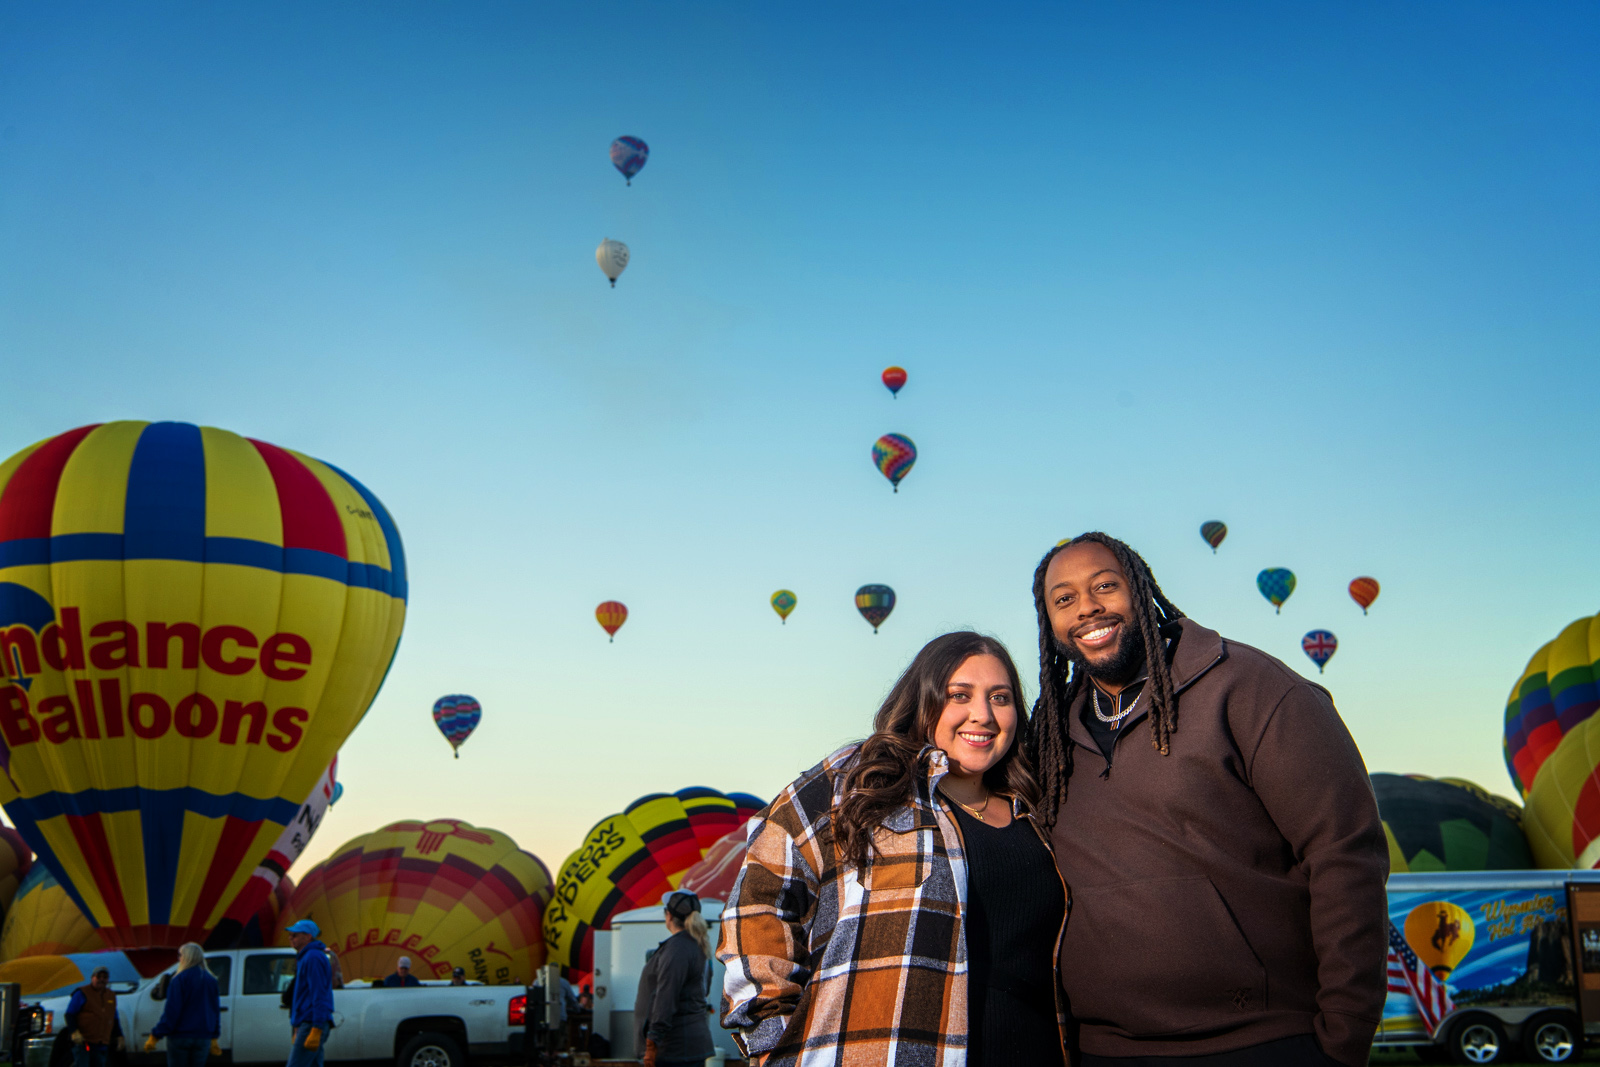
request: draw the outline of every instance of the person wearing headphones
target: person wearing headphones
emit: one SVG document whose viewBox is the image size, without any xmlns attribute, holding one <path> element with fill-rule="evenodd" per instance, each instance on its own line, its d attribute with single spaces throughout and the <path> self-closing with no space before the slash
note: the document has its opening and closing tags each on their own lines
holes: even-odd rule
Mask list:
<svg viewBox="0 0 1600 1067">
<path fill-rule="evenodd" d="M 649 956 L 642 971 L 635 1000 L 635 1046 L 642 1049 L 641 1063 L 646 1067 L 698 1067 L 715 1052 L 707 1019 L 707 973 L 711 950 L 707 925 L 702 915 L 700 899 L 692 892 L 671 892 L 664 897 L 665 923 L 670 936 Z"/>
</svg>

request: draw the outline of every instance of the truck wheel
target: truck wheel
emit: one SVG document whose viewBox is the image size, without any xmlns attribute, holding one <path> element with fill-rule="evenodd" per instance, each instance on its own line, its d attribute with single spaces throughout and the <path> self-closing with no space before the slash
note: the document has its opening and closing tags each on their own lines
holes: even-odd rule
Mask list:
<svg viewBox="0 0 1600 1067">
<path fill-rule="evenodd" d="M 1507 1043 L 1503 1027 L 1490 1015 L 1473 1015 L 1461 1019 L 1454 1023 L 1451 1029 L 1448 1044 L 1453 1062 L 1460 1064 L 1484 1065 L 1499 1062 Z"/>
<path fill-rule="evenodd" d="M 1576 1061 L 1582 1053 L 1582 1041 L 1576 1019 L 1567 1013 L 1555 1012 L 1534 1017 L 1525 1024 L 1523 1035 L 1523 1048 L 1527 1059 L 1537 1064 L 1562 1064 Z"/>
<path fill-rule="evenodd" d="M 397 1067 L 467 1067 L 466 1058 L 458 1043 L 453 1038 L 438 1032 L 422 1032 L 413 1037 L 403 1048 L 396 1061 Z"/>
</svg>

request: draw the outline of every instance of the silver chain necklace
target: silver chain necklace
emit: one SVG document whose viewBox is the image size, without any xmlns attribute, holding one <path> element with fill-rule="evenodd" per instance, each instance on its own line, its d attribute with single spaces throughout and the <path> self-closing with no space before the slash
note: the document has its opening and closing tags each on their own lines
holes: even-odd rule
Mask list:
<svg viewBox="0 0 1600 1067">
<path fill-rule="evenodd" d="M 1099 688 L 1091 683 L 1093 706 L 1094 713 L 1101 722 L 1115 725 L 1131 714 L 1136 708 L 1143 694 L 1143 688 L 1140 692 L 1126 709 L 1117 711 L 1112 715 L 1107 715 L 1102 712 L 1098 698 Z M 1120 706 L 1120 693 L 1116 701 Z"/>
</svg>

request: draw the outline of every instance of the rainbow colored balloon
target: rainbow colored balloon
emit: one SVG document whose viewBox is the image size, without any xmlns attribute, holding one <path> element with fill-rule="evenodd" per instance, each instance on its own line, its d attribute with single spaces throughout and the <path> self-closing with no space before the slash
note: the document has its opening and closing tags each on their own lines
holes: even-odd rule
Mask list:
<svg viewBox="0 0 1600 1067">
<path fill-rule="evenodd" d="M 913 441 L 901 434 L 889 433 L 879 438 L 872 448 L 872 456 L 875 466 L 891 483 L 897 493 L 899 483 L 911 469 L 917 459 L 917 451 Z"/>
<path fill-rule="evenodd" d="M 890 586 L 878 584 L 869 584 L 859 588 L 855 595 L 855 603 L 860 614 L 872 625 L 874 634 L 893 611 L 896 603 L 896 594 Z"/>
<path fill-rule="evenodd" d="M 1326 630 L 1315 630 L 1306 634 L 1302 640 L 1302 650 L 1318 666 L 1320 674 L 1336 651 L 1338 642 L 1334 634 Z"/>
<path fill-rule="evenodd" d="M 881 377 L 882 382 L 896 399 L 898 392 L 905 384 L 908 379 L 907 371 L 898 366 L 890 366 L 883 371 Z"/>
<path fill-rule="evenodd" d="M 791 590 L 781 589 L 772 594 L 770 601 L 772 608 L 780 617 L 781 622 L 786 623 L 786 618 L 795 608 L 797 601 L 796 595 Z"/>
<path fill-rule="evenodd" d="M 458 694 L 441 697 L 434 703 L 432 714 L 437 727 L 451 745 L 456 759 L 459 759 L 459 749 L 476 728 L 482 717 L 481 704 L 471 696 Z"/>
<path fill-rule="evenodd" d="M 1276 612 L 1281 613 L 1281 607 L 1293 592 L 1296 585 L 1296 578 L 1290 570 L 1283 568 L 1270 568 L 1259 572 L 1257 580 L 1258 588 L 1263 596 L 1274 605 Z"/>
<path fill-rule="evenodd" d="M 1578 619 L 1564 628 L 1559 635 L 1536 651 L 1510 693 L 1505 711 L 1503 747 L 1507 768 L 1522 797 L 1528 797 L 1542 773 L 1542 768 L 1566 737 L 1588 721 L 1600 705 L 1600 615 Z"/>
<path fill-rule="evenodd" d="M 1227 526 L 1221 521 L 1209 521 L 1202 524 L 1200 528 L 1201 536 L 1213 550 L 1214 554 L 1227 535 Z"/>
<path fill-rule="evenodd" d="M 610 157 L 614 166 L 627 180 L 627 185 L 631 186 L 631 178 L 639 172 L 647 161 L 649 154 L 649 147 L 643 140 L 632 136 L 622 136 L 613 141 L 610 147 Z"/>
<path fill-rule="evenodd" d="M 1380 590 L 1378 581 L 1370 577 L 1358 577 L 1350 582 L 1348 589 L 1350 597 L 1362 608 L 1364 615 L 1370 606 L 1378 597 Z"/>
<path fill-rule="evenodd" d="M 595 612 L 596 618 L 601 626 L 610 636 L 610 640 L 614 643 L 614 635 L 625 622 L 628 616 L 628 608 L 619 601 L 606 601 L 597 606 Z"/>
<path fill-rule="evenodd" d="M 169 947 L 206 939 L 304 803 L 373 700 L 395 655 L 405 616 L 407 588 L 402 539 L 383 504 L 353 477 L 317 459 L 221 430 L 173 422 L 115 422 L 79 428 L 32 446 L 0 464 L 0 764 L 0 802 L 29 845 L 111 948 Z"/>
</svg>

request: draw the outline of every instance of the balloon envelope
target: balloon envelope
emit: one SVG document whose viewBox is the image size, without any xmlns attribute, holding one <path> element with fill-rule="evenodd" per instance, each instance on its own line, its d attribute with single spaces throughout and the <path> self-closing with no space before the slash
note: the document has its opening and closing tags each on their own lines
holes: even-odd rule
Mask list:
<svg viewBox="0 0 1600 1067">
<path fill-rule="evenodd" d="M 1359 577 L 1349 582 L 1349 593 L 1352 598 L 1362 609 L 1364 614 L 1379 595 L 1380 587 L 1377 580 L 1369 577 Z"/>
<path fill-rule="evenodd" d="M 100 951 L 108 948 L 92 921 L 81 911 L 45 864 L 37 863 L 22 881 L 0 932 L 0 957 L 7 960 L 33 956 L 55 956 L 71 953 Z"/>
<path fill-rule="evenodd" d="M 541 918 L 550 894 L 551 878 L 543 863 L 503 833 L 454 819 L 402 820 L 347 842 L 305 875 L 281 917 L 283 928 L 304 917 L 319 923 L 322 940 L 338 954 L 346 981 L 390 975 L 401 955 L 411 957 L 413 971 L 421 977 L 448 978 L 454 966 L 464 967 L 467 977 L 493 985 L 527 984 L 546 960 Z"/>
<path fill-rule="evenodd" d="M 686 872 L 700 863 L 717 842 L 731 834 L 742 834 L 744 823 L 766 804 L 749 794 L 724 794 L 702 786 L 667 794 L 653 794 L 638 799 L 621 812 L 599 821 L 561 867 L 552 901 L 545 913 L 544 932 L 550 960 L 578 973 L 592 970 L 592 930 L 608 928 L 613 915 L 660 901 L 662 894 L 679 887 Z"/>
<path fill-rule="evenodd" d="M 80 428 L 35 445 L 0 464 L 0 766 L 0 799 L 15 826 L 112 947 L 171 947 L 206 937 L 301 806 L 381 686 L 399 641 L 406 605 L 405 561 L 399 534 L 381 502 L 352 477 L 316 459 L 224 431 L 179 423 L 118 422 Z"/>
<path fill-rule="evenodd" d="M 1294 591 L 1296 580 L 1293 572 L 1283 568 L 1269 568 L 1260 572 L 1257 579 L 1258 588 L 1264 597 L 1280 611 L 1282 605 Z"/>
<path fill-rule="evenodd" d="M 610 147 L 610 157 L 614 166 L 627 180 L 627 184 L 631 185 L 631 178 L 640 171 L 648 159 L 649 147 L 643 140 L 632 136 L 622 136 L 613 141 Z"/>
<path fill-rule="evenodd" d="M 1337 650 L 1337 638 L 1328 630 L 1315 630 L 1306 634 L 1302 640 L 1302 648 L 1305 653 L 1319 668 L 1319 674 Z"/>
<path fill-rule="evenodd" d="M 1203 539 L 1215 552 L 1227 535 L 1227 526 L 1221 521 L 1208 521 L 1201 525 L 1200 532 Z"/>
<path fill-rule="evenodd" d="M 891 394 L 897 396 L 898 392 L 904 385 L 908 378 L 907 372 L 899 366 L 890 366 L 883 371 L 881 377 L 884 385 L 890 390 Z"/>
<path fill-rule="evenodd" d="M 875 466 L 890 481 L 896 493 L 899 482 L 904 478 L 916 461 L 917 452 L 914 444 L 907 436 L 891 433 L 881 436 L 872 448 L 872 456 Z"/>
<path fill-rule="evenodd" d="M 860 613 L 872 626 L 875 634 L 878 628 L 894 609 L 896 602 L 896 595 L 893 589 L 885 585 L 877 584 L 869 584 L 859 588 L 855 595 L 855 603 Z"/>
<path fill-rule="evenodd" d="M 37 955 L 8 960 L 0 966 L 0 983 L 16 983 L 21 986 L 20 995 L 30 999 L 44 999 L 70 995 L 72 991 L 88 982 L 95 970 L 103 966 L 107 969 L 109 983 L 141 983 L 144 977 L 127 955 L 113 950 L 89 953 L 75 953 L 63 955 Z"/>
<path fill-rule="evenodd" d="M 727 901 L 747 853 L 745 828 L 741 827 L 722 838 L 713 845 L 700 862 L 685 872 L 677 888 L 694 893 L 703 900 Z"/>
<path fill-rule="evenodd" d="M 21 881 L 28 873 L 34 863 L 34 854 L 18 832 L 14 828 L 0 826 L 0 914 L 10 907 Z"/>
<path fill-rule="evenodd" d="M 797 603 L 796 595 L 792 591 L 781 589 L 772 594 L 770 602 L 773 609 L 786 623 L 786 618 L 794 609 Z"/>
<path fill-rule="evenodd" d="M 628 610 L 625 605 L 617 601 L 606 601 L 597 606 L 595 613 L 600 626 L 610 635 L 614 638 L 615 634 L 625 622 L 628 616 Z"/>
<path fill-rule="evenodd" d="M 602 241 L 596 250 L 596 262 L 614 287 L 617 279 L 626 268 L 630 257 L 629 247 L 619 241 L 607 238 Z"/>
<path fill-rule="evenodd" d="M 476 728 L 482 717 L 481 705 L 475 698 L 462 694 L 443 696 L 435 702 L 432 713 L 435 724 L 454 750 L 458 750 Z"/>
<path fill-rule="evenodd" d="M 1371 781 L 1390 848 L 1391 872 L 1419 872 L 1483 870 L 1519 870 L 1532 868 L 1534 862 L 1523 832 L 1523 811 L 1514 801 L 1493 795 L 1475 784 L 1461 779 L 1434 779 L 1421 775 L 1371 774 Z"/>
<path fill-rule="evenodd" d="M 1503 749 L 1509 773 L 1523 797 L 1528 797 L 1543 766 L 1567 734 L 1589 719 L 1600 705 L 1600 615 L 1582 618 L 1566 626 L 1554 640 L 1540 647 L 1530 659 L 1508 698 L 1504 722 Z"/>
</svg>

